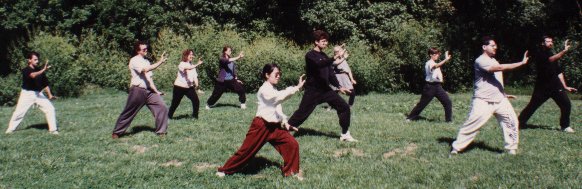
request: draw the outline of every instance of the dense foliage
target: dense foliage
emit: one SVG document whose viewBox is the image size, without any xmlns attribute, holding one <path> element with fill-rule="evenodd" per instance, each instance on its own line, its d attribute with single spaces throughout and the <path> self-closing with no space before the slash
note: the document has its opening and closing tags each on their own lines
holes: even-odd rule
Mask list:
<svg viewBox="0 0 582 189">
<path fill-rule="evenodd" d="M 163 51 L 169 51 L 171 55 L 170 61 L 158 70 L 155 77 L 162 89 L 168 90 L 175 75 L 175 67 L 183 49 L 192 48 L 206 60 L 200 70 L 204 88 L 210 88 L 216 73 L 216 60 L 223 45 L 228 44 L 234 46 L 236 54 L 239 50 L 247 51 L 247 57 L 239 63 L 242 76 L 251 91 L 257 89 L 259 82 L 256 73 L 262 64 L 273 61 L 280 64 L 288 71 L 284 79 L 285 84 L 293 84 L 302 71 L 304 53 L 311 47 L 310 32 L 314 29 L 324 29 L 332 35 L 332 44 L 347 43 L 353 57 L 349 60 L 359 82 L 358 89 L 363 92 L 371 91 L 388 92 L 405 90 L 418 92 L 422 87 L 423 63 L 427 60 L 426 51 L 429 46 L 451 51 L 454 59 L 443 68 L 446 81 L 445 87 L 452 92 L 471 88 L 473 59 L 480 53 L 479 38 L 484 35 L 495 35 L 500 46 L 498 58 L 502 62 L 518 61 L 525 50 L 534 49 L 539 43 L 541 34 L 550 34 L 556 36 L 555 50 L 562 50 L 565 38 L 575 42 L 572 49 L 562 61 L 568 81 L 574 87 L 582 88 L 582 70 L 577 66 L 582 58 L 578 44 L 582 41 L 581 26 L 582 12 L 577 0 L 538 0 L 496 1 L 429 0 L 381 1 L 341 0 L 301 1 L 266 0 L 239 0 L 217 1 L 188 0 L 172 1 L 153 0 L 147 1 L 128 0 L 120 1 L 109 0 L 97 1 L 61 1 L 5 0 L 0 3 L 0 50 L 1 74 L 3 79 L 18 72 L 24 63 L 24 54 L 31 50 L 39 51 L 56 67 L 48 73 L 57 94 L 63 96 L 76 96 L 86 83 L 123 90 L 127 85 L 128 76 L 126 66 L 131 53 L 131 44 L 137 40 L 146 40 L 152 44 L 152 62 Z M 525 68 L 506 74 L 506 84 L 528 85 L 534 81 L 536 69 L 533 63 Z M 6 95 L 10 88 L 1 88 L 0 94 Z"/>
</svg>

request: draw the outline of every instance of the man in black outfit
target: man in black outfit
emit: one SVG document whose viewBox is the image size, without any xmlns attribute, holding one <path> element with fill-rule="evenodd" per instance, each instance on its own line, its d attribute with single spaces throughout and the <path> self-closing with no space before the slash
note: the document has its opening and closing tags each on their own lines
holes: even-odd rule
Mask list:
<svg viewBox="0 0 582 189">
<path fill-rule="evenodd" d="M 537 77 L 533 93 L 530 102 L 521 113 L 519 117 L 520 128 L 527 128 L 527 122 L 534 112 L 546 101 L 551 97 L 559 107 L 561 112 L 560 121 L 561 130 L 572 134 L 574 131 L 570 126 L 571 103 L 567 95 L 566 91 L 575 92 L 578 90 L 567 86 L 564 77 L 561 66 L 556 61 L 563 57 L 570 47 L 566 39 L 563 50 L 553 56 L 551 50 L 553 46 L 553 38 L 549 36 L 544 36 L 540 51 L 536 54 L 535 59 L 537 70 Z"/>
<path fill-rule="evenodd" d="M 340 89 L 340 92 L 345 93 L 348 91 L 345 87 L 340 87 L 334 73 L 332 65 L 335 60 L 340 60 L 344 52 L 339 53 L 332 58 L 329 58 L 322 50 L 326 48 L 328 44 L 329 33 L 319 30 L 313 31 L 313 38 L 315 47 L 305 55 L 306 65 L 306 71 L 307 79 L 305 85 L 305 92 L 300 103 L 299 107 L 294 113 L 288 121 L 289 126 L 298 127 L 306 120 L 316 107 L 319 104 L 326 102 L 334 109 L 337 111 L 342 132 L 340 139 L 341 141 L 356 142 L 357 140 L 352 137 L 349 132 L 350 118 L 351 114 L 349 105 L 330 87 L 330 84 Z"/>
</svg>

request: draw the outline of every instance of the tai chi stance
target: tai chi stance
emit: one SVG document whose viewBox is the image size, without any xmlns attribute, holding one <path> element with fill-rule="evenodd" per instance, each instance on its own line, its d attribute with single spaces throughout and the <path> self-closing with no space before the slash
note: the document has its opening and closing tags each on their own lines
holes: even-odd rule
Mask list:
<svg viewBox="0 0 582 189">
<path fill-rule="evenodd" d="M 45 63 L 42 69 L 37 68 L 40 56 L 38 52 L 30 52 L 27 56 L 28 65 L 22 70 L 22 76 L 23 80 L 21 92 L 14 112 L 10 120 L 9 125 L 6 131 L 7 134 L 12 133 L 18 126 L 23 119 L 27 111 L 33 104 L 37 104 L 42 112 L 43 111 L 47 120 L 49 133 L 54 134 L 59 134 L 57 128 L 55 108 L 49 100 L 53 98 L 52 94 L 48 85 L 48 80 L 45 73 L 50 66 L 48 66 L 48 59 Z M 50 98 L 47 98 L 41 91 L 46 90 Z"/>
<path fill-rule="evenodd" d="M 349 98 L 348 103 L 350 107 L 354 104 L 356 94 L 355 89 L 353 85 L 357 84 L 350 67 L 347 61 L 348 56 L 347 50 L 344 48 L 345 44 L 334 47 L 334 56 L 340 56 L 340 59 L 336 60 L 333 65 L 335 75 L 339 83 L 339 85 L 349 90 Z M 339 90 L 339 89 L 332 86 L 333 90 Z"/>
<path fill-rule="evenodd" d="M 131 75 L 130 87 L 126 105 L 116 122 L 115 127 L 113 131 L 112 138 L 116 139 L 123 135 L 141 108 L 145 105 L 150 109 L 155 119 L 156 128 L 155 133 L 161 136 L 165 135 L 166 133 L 168 122 L 168 110 L 161 96 L 164 94 L 158 91 L 152 79 L 153 72 L 151 72 L 167 60 L 164 52 L 157 63 L 151 64 L 145 57 L 148 52 L 148 45 L 144 42 L 138 41 L 134 46 L 134 51 L 136 55 L 130 59 L 128 67 Z"/>
<path fill-rule="evenodd" d="M 326 102 L 334 109 L 337 111 L 341 128 L 342 127 L 340 139 L 342 141 L 356 142 L 357 140 L 352 137 L 349 131 L 351 111 L 349 106 L 342 97 L 333 90 L 330 86 L 331 85 L 339 89 L 340 92 L 345 93 L 349 93 L 349 90 L 340 85 L 333 70 L 332 65 L 335 61 L 341 60 L 343 55 L 343 51 L 332 58 L 329 58 L 322 50 L 326 48 L 328 44 L 329 33 L 319 30 L 313 31 L 314 48 L 305 55 L 306 65 L 306 73 L 307 77 L 305 87 L 305 91 L 301 101 L 299 107 L 290 118 L 288 122 L 291 126 L 296 127 L 300 126 L 310 115 L 319 103 L 320 104 Z"/>
<path fill-rule="evenodd" d="M 233 174 L 241 170 L 256 154 L 263 146 L 267 142 L 274 146 L 277 151 L 283 156 L 284 163 L 282 170 L 284 176 L 289 176 L 296 175 L 301 181 L 302 177 L 299 171 L 299 145 L 293 136 L 289 133 L 289 129 L 297 129 L 286 124 L 287 117 L 283 112 L 281 103 L 300 90 L 304 83 L 303 76 L 300 77 L 298 85 L 279 91 L 274 87 L 279 81 L 282 72 L 276 64 L 268 64 L 263 67 L 262 76 L 265 81 L 257 92 L 258 106 L 257 112 L 247 133 L 242 145 L 232 157 L 230 157 L 224 165 L 218 169 L 217 175 L 221 177 L 227 174 Z"/>
<path fill-rule="evenodd" d="M 206 109 L 209 109 L 214 106 L 223 93 L 228 89 L 232 90 L 238 94 L 241 109 L 246 109 L 246 100 L 245 89 L 241 81 L 237 76 L 236 66 L 235 61 L 240 59 L 244 57 L 244 53 L 241 51 L 237 57 L 231 57 L 232 49 L 229 45 L 223 47 L 222 55 L 219 59 L 219 71 L 218 76 L 216 80 L 214 89 L 211 95 L 207 101 Z"/>
<path fill-rule="evenodd" d="M 493 38 L 486 36 L 482 38 L 482 44 L 483 54 L 478 57 L 475 61 L 474 68 L 475 73 L 474 88 L 474 95 L 472 100 L 471 109 L 466 120 L 460 128 L 456 139 L 452 144 L 452 148 L 451 155 L 456 154 L 462 151 L 474 140 L 480 129 L 488 120 L 494 114 L 502 129 L 505 143 L 505 148 L 509 154 L 515 155 L 517 151 L 519 139 L 518 121 L 514 110 L 508 99 L 508 97 L 505 93 L 503 83 L 502 71 L 511 70 L 526 64 L 528 60 L 527 51 L 524 54 L 523 60 L 521 62 L 509 64 L 501 64 L 494 58 L 496 54 L 497 46 Z"/>
<path fill-rule="evenodd" d="M 199 58 L 197 64 L 193 65 L 191 63 L 195 56 L 193 50 L 188 49 L 182 52 L 182 61 L 179 63 L 178 68 L 177 77 L 174 83 L 172 100 L 168 115 L 169 119 L 173 118 L 174 113 L 184 95 L 191 100 L 192 106 L 192 112 L 191 116 L 197 119 L 199 111 L 199 98 L 196 91 L 198 84 L 197 80 L 198 74 L 196 68 L 204 62 Z"/>
<path fill-rule="evenodd" d="M 407 120 L 416 120 L 424 109 L 432 100 L 435 96 L 443 106 L 445 110 L 445 122 L 452 122 L 452 104 L 450 99 L 446 91 L 442 88 L 443 79 L 443 75 L 440 68 L 448 61 L 451 59 L 451 55 L 446 50 L 445 55 L 445 59 L 436 64 L 436 62 L 441 54 L 439 50 L 435 48 L 431 48 L 427 51 L 430 58 L 425 64 L 425 83 L 420 100 L 410 113 L 407 118 Z"/>
<path fill-rule="evenodd" d="M 527 128 L 527 123 L 529 119 L 540 106 L 550 98 L 559 106 L 561 114 L 560 119 L 560 126 L 562 131 L 570 133 L 576 132 L 570 126 L 571 103 L 566 92 L 576 92 L 577 89 L 567 86 L 564 77 L 561 66 L 559 65 L 557 61 L 564 56 L 570 47 L 566 39 L 563 50 L 553 56 L 551 50 L 553 47 L 553 38 L 549 36 L 544 36 L 541 48 L 534 56 L 534 60 L 537 68 L 537 77 L 533 93 L 530 101 L 526 107 L 519 115 L 520 128 Z"/>
</svg>

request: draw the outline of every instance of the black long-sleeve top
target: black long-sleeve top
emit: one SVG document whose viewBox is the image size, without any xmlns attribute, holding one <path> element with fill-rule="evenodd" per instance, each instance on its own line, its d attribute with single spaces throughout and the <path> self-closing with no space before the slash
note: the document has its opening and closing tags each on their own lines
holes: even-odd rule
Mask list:
<svg viewBox="0 0 582 189">
<path fill-rule="evenodd" d="M 307 77 L 305 85 L 306 88 L 312 88 L 325 91 L 332 90 L 330 84 L 340 89 L 339 83 L 334 73 L 332 65 L 333 65 L 334 59 L 328 57 L 325 53 L 312 50 L 305 55 L 306 65 L 306 75 Z"/>
</svg>

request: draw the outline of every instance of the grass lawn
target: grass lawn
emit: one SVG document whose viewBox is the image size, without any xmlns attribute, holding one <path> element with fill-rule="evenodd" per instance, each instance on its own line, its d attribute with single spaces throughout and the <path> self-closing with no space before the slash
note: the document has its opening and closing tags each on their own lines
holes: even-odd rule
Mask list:
<svg viewBox="0 0 582 189">
<path fill-rule="evenodd" d="M 529 123 L 535 127 L 520 131 L 520 147 L 516 156 L 504 155 L 502 133 L 494 117 L 484 126 L 475 141 L 465 153 L 449 158 L 450 145 L 469 110 L 471 93 L 452 94 L 454 123 L 445 123 L 443 107 L 435 99 L 421 114 L 425 119 L 406 123 L 405 117 L 421 96 L 414 94 L 370 94 L 358 97 L 352 110 L 351 133 L 360 142 L 346 143 L 338 141 L 340 129 L 336 112 L 318 108 L 300 128 L 301 132 L 293 133 L 300 145 L 301 167 L 305 175 L 305 181 L 282 177 L 279 167 L 283 160 L 273 147 L 267 143 L 243 173 L 219 178 L 214 175 L 217 167 L 222 165 L 240 146 L 256 110 L 256 96 L 249 93 L 246 111 L 239 109 L 236 95 L 228 92 L 219 101 L 219 106 L 210 110 L 203 109 L 210 90 L 201 96 L 200 120 L 187 118 L 191 110 L 189 100 L 184 98 L 174 117 L 182 118 L 170 120 L 167 137 L 161 138 L 153 133 L 154 121 L 148 109 L 143 108 L 128 131 L 132 134 L 115 140 L 110 138 L 114 124 L 126 101 L 127 93 L 98 88 L 95 92 L 72 99 L 60 99 L 54 102 L 57 112 L 60 135 L 56 136 L 48 134 L 43 113 L 36 108 L 28 111 L 26 118 L 12 135 L 3 134 L 14 107 L 0 107 L 0 188 L 580 188 L 582 184 L 582 102 L 578 96 L 572 98 L 571 124 L 577 132 L 570 134 L 559 131 L 559 109 L 551 100 L 538 109 Z M 289 117 L 298 106 L 301 95 L 296 95 L 284 104 L 284 110 Z M 518 113 L 529 102 L 529 96 L 519 95 L 519 99 L 511 101 Z M 171 91 L 164 98 L 168 105 L 171 100 Z"/>
</svg>

